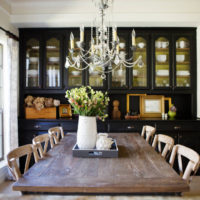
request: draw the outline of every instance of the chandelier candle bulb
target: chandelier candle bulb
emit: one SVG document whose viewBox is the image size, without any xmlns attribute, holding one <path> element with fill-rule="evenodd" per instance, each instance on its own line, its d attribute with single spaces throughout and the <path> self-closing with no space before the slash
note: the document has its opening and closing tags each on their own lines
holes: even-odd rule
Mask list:
<svg viewBox="0 0 200 200">
<path fill-rule="evenodd" d="M 134 29 L 132 31 L 132 46 L 135 46 L 136 45 L 135 38 L 136 35 Z"/>
<path fill-rule="evenodd" d="M 117 27 L 115 25 L 113 28 L 113 41 L 117 41 Z"/>
<path fill-rule="evenodd" d="M 84 28 L 83 24 L 80 28 L 80 42 L 83 42 L 84 40 Z"/>
<path fill-rule="evenodd" d="M 70 41 L 71 49 L 74 49 L 74 36 L 72 32 L 71 31 L 70 37 Z"/>
</svg>

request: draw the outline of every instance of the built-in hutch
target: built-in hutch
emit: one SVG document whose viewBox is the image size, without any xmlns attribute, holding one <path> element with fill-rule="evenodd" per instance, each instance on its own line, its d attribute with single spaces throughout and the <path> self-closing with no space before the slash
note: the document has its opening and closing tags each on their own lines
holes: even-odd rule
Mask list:
<svg viewBox="0 0 200 200">
<path fill-rule="evenodd" d="M 88 70 L 84 71 L 78 71 L 72 68 L 66 69 L 64 67 L 66 56 L 69 50 L 69 38 L 71 30 L 75 36 L 75 41 L 79 40 L 79 28 L 56 28 L 46 29 L 19 29 L 20 45 L 20 104 L 19 127 L 19 145 L 31 143 L 34 136 L 45 133 L 51 127 L 61 125 L 66 132 L 76 131 L 78 119 L 74 117 L 70 119 L 65 118 L 52 120 L 48 119 L 41 119 L 31 120 L 25 119 L 24 108 L 24 99 L 27 95 L 51 97 L 60 99 L 62 103 L 67 103 L 67 99 L 65 99 L 65 91 L 70 88 L 77 87 L 84 85 L 89 85 L 96 89 L 104 91 L 108 91 L 111 101 L 108 109 L 109 117 L 105 122 L 98 121 L 98 132 L 141 132 L 143 125 L 151 125 L 156 126 L 157 133 L 163 133 L 171 136 L 176 139 L 176 143 L 180 143 L 192 148 L 200 154 L 200 148 L 199 144 L 200 136 L 200 121 L 196 118 L 197 100 L 197 93 L 196 40 L 196 28 L 135 28 L 136 34 L 136 44 L 137 48 L 134 54 L 130 48 L 131 44 L 131 34 L 132 28 L 118 28 L 118 34 L 121 42 L 125 42 L 125 46 L 121 45 L 120 52 L 121 56 L 138 58 L 141 54 L 144 64 L 142 67 L 137 65 L 132 68 L 121 68 L 107 75 L 106 79 L 102 80 L 97 72 Z M 126 94 L 160 94 L 171 98 L 173 103 L 177 108 L 177 115 L 174 120 L 155 118 L 142 118 L 134 120 L 125 120 L 126 108 Z M 116 99 L 119 100 L 120 104 L 119 108 L 121 112 L 121 120 L 111 120 L 112 106 L 112 101 Z M 86 49 L 90 41 L 90 31 L 88 28 L 85 33 Z M 138 108 L 132 102 L 131 106 L 138 111 Z"/>
</svg>

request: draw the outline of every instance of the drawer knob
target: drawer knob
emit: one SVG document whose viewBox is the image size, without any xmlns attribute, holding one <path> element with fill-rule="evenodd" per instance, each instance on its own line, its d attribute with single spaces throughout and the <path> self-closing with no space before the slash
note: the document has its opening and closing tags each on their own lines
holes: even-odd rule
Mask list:
<svg viewBox="0 0 200 200">
<path fill-rule="evenodd" d="M 33 127 L 37 129 L 41 127 L 39 125 L 35 125 L 35 126 Z"/>
<path fill-rule="evenodd" d="M 176 130 L 180 130 L 182 128 L 179 126 L 175 126 L 174 129 Z"/>
<path fill-rule="evenodd" d="M 127 129 L 134 129 L 136 127 L 132 126 L 128 126 Z"/>
</svg>

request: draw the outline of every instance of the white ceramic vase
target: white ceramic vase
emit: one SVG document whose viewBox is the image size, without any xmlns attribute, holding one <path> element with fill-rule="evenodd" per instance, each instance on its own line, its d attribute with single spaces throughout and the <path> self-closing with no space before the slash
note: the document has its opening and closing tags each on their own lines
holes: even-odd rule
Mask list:
<svg viewBox="0 0 200 200">
<path fill-rule="evenodd" d="M 86 116 L 79 116 L 78 126 L 77 137 L 77 143 L 79 148 L 82 149 L 91 149 L 95 148 L 97 136 L 97 128 L 96 117 Z"/>
</svg>

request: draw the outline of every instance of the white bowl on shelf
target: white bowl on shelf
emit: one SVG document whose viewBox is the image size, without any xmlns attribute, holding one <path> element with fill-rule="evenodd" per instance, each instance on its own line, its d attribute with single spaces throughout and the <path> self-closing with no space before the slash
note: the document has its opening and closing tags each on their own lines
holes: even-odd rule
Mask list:
<svg viewBox="0 0 200 200">
<path fill-rule="evenodd" d="M 176 61 L 179 62 L 184 62 L 185 60 L 185 55 L 184 54 L 182 55 L 176 55 Z"/>
<path fill-rule="evenodd" d="M 34 77 L 39 75 L 39 74 L 38 70 L 28 70 L 28 75 Z"/>
<path fill-rule="evenodd" d="M 75 76 L 77 76 L 81 74 L 81 72 L 79 71 L 71 71 L 71 74 Z"/>
<path fill-rule="evenodd" d="M 90 75 L 99 75 L 99 72 L 97 71 L 93 71 L 88 73 L 90 73 Z"/>
<path fill-rule="evenodd" d="M 39 49 L 39 46 L 32 46 L 32 49 L 37 50 Z"/>
<path fill-rule="evenodd" d="M 167 61 L 167 55 L 163 54 L 159 55 L 158 56 L 157 54 L 156 59 L 158 62 L 162 62 L 163 63 Z"/>
<path fill-rule="evenodd" d="M 134 68 L 133 72 L 133 76 L 138 76 L 138 70 L 135 70 Z"/>
<path fill-rule="evenodd" d="M 38 62 L 39 58 L 38 60 L 38 57 L 31 57 L 29 58 L 30 62 L 35 62 L 33 63 Z"/>
<path fill-rule="evenodd" d="M 58 62 L 59 61 L 59 57 L 49 57 L 48 61 L 49 59 L 49 62 Z"/>
<path fill-rule="evenodd" d="M 176 72 L 176 75 L 179 76 L 189 76 L 190 74 L 191 73 L 187 70 L 180 70 Z"/>
<path fill-rule="evenodd" d="M 156 73 L 157 76 L 169 76 L 169 70 L 157 70 Z"/>
<path fill-rule="evenodd" d="M 125 43 L 119 43 L 119 47 L 123 49 L 124 47 L 125 49 Z"/>
<path fill-rule="evenodd" d="M 47 49 L 56 49 L 56 46 L 46 46 Z"/>
</svg>

